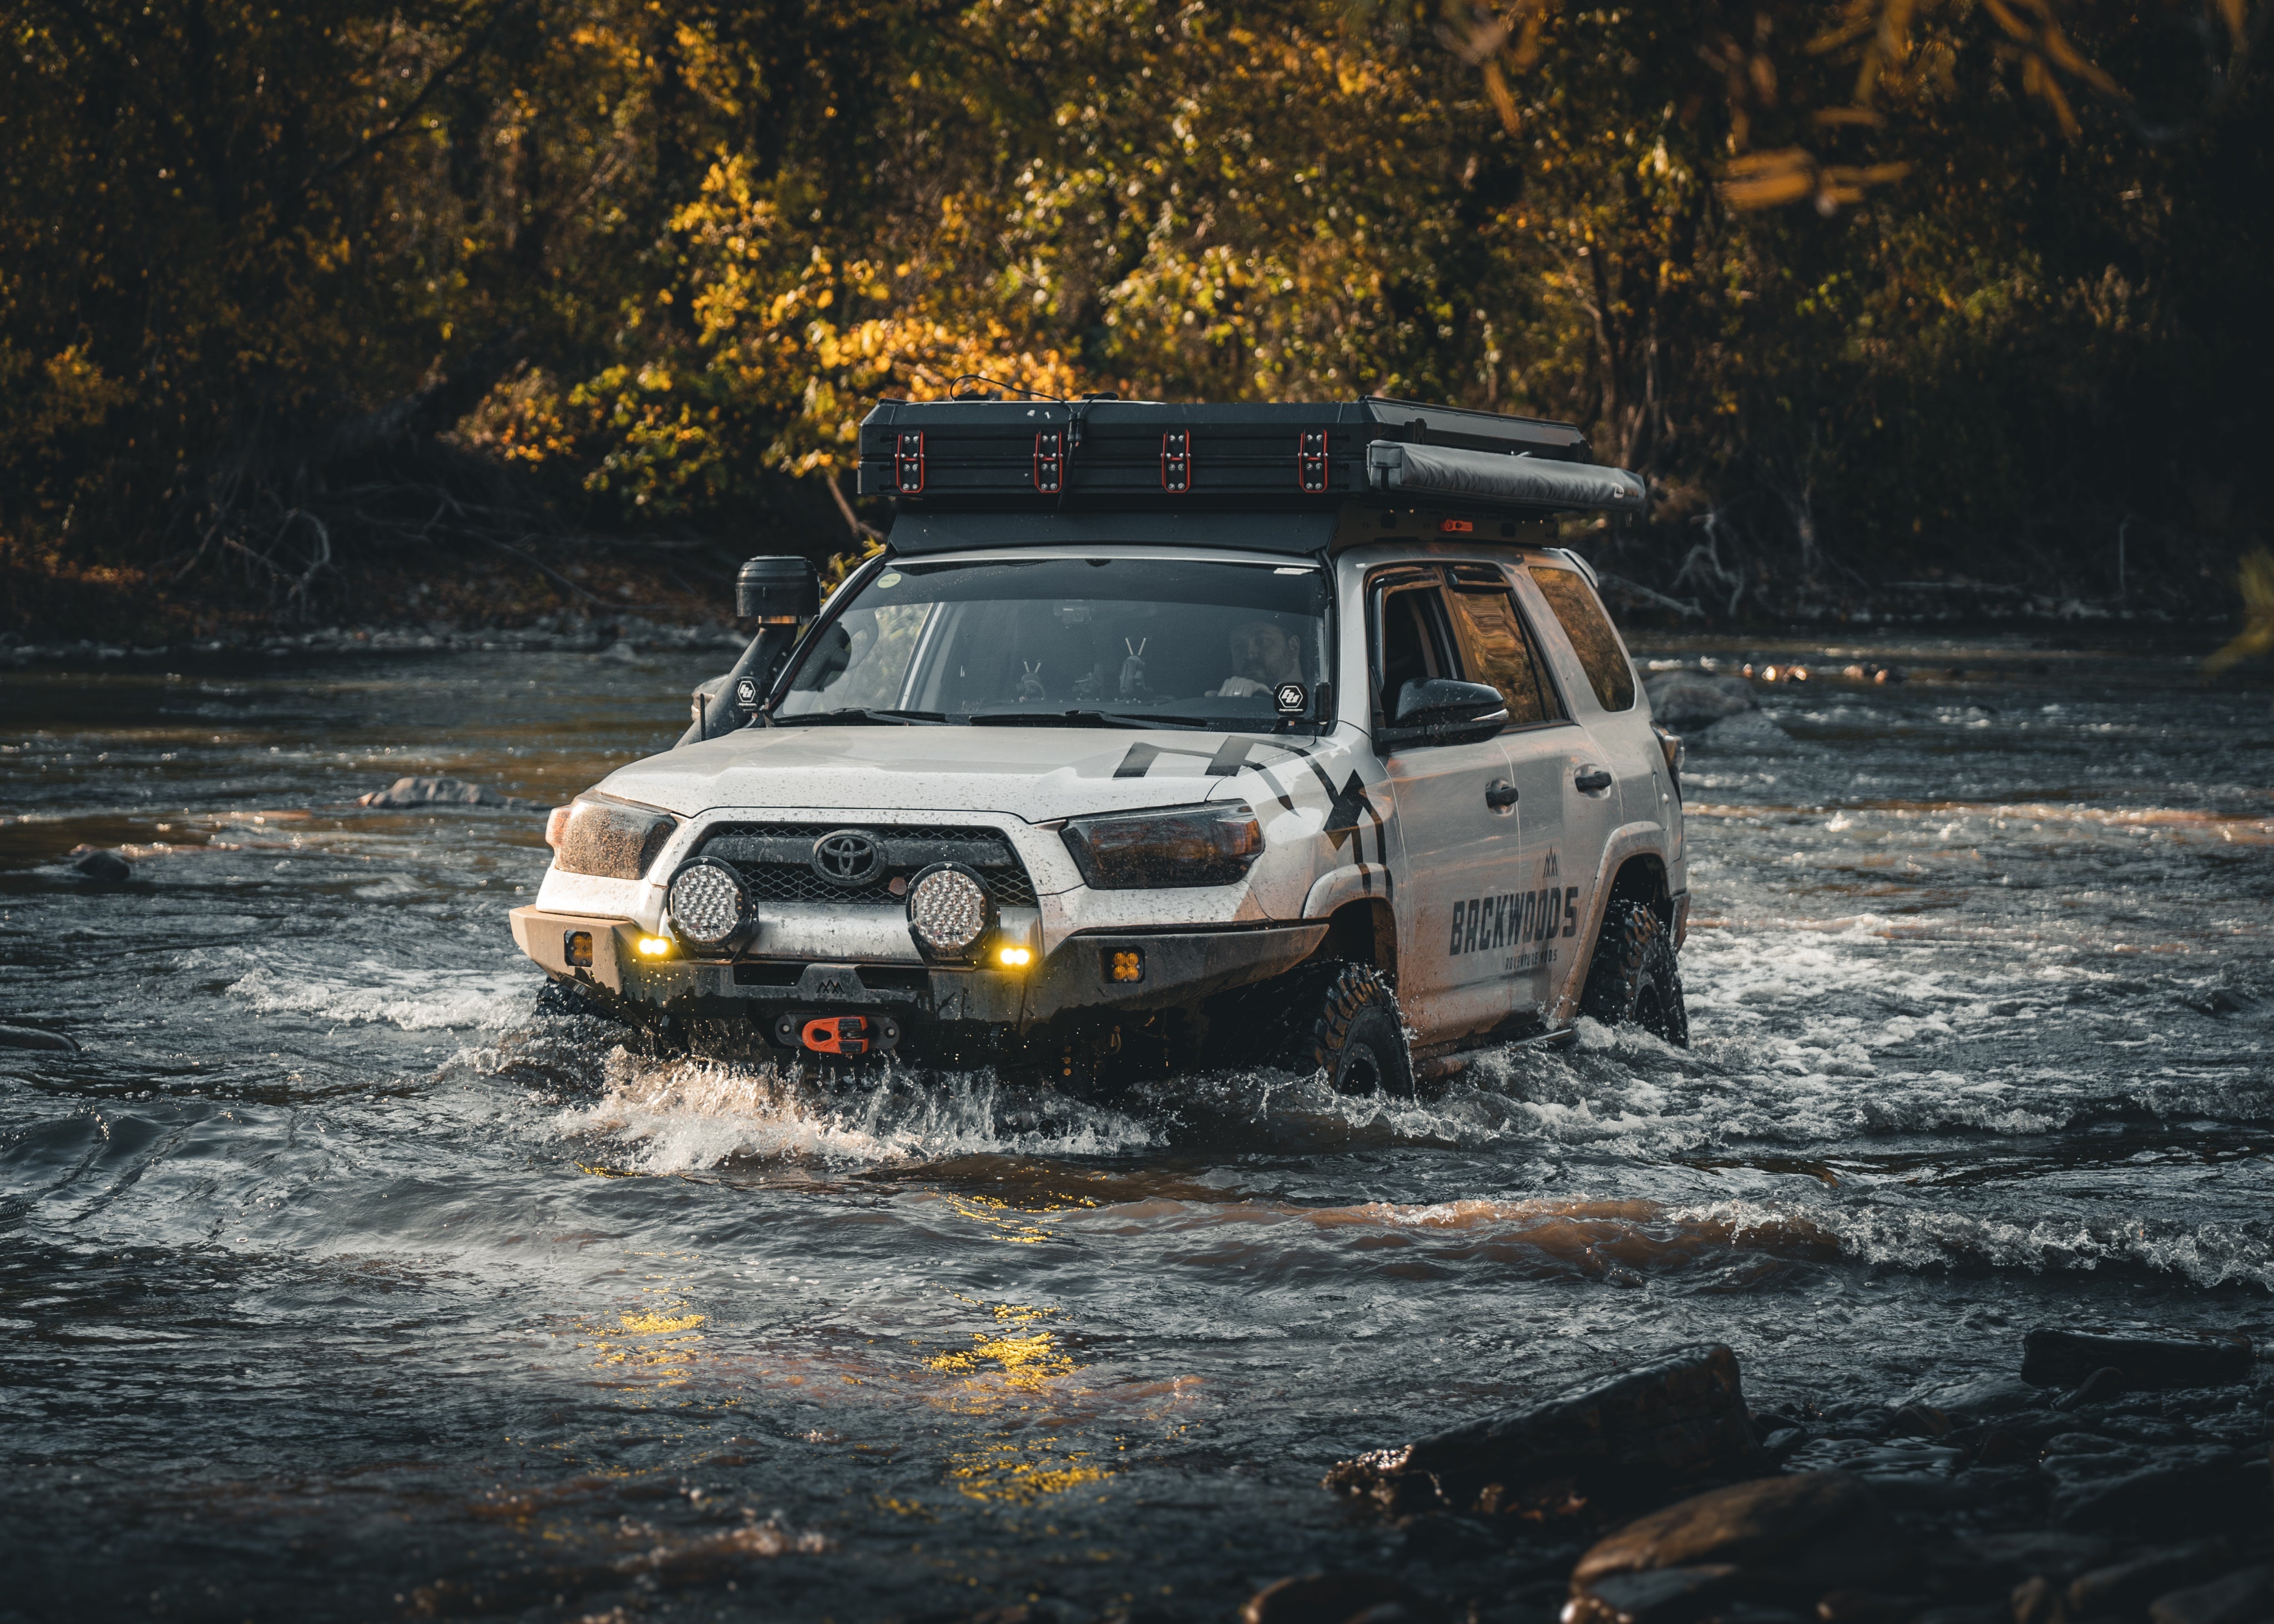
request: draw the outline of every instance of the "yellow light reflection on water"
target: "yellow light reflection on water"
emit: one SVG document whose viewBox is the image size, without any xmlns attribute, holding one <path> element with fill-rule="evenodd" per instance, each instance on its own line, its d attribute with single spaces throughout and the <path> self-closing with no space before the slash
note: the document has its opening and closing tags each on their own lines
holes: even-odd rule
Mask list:
<svg viewBox="0 0 2274 1624">
<path fill-rule="evenodd" d="M 1082 1368 L 1063 1347 L 1046 1323 L 1058 1310 L 999 1303 L 990 1309 L 997 1329 L 973 1333 L 970 1348 L 944 1351 L 923 1360 L 927 1369 L 960 1380 L 950 1407 L 965 1415 L 982 1416 L 1008 1412 L 1015 1400 L 1080 1395 L 1068 1381 Z M 949 1453 L 946 1478 L 962 1494 L 983 1501 L 1018 1505 L 1106 1479 L 1111 1473 L 1090 1462 L 1086 1451 L 1062 1447 L 1057 1437 L 996 1437 Z M 1018 1412 L 1032 1411 L 1035 1402 L 1017 1402 Z"/>
</svg>

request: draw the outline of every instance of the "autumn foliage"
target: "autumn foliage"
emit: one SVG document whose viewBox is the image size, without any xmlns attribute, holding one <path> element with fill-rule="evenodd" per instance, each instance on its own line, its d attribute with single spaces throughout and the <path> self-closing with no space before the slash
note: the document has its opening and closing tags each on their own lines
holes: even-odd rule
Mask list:
<svg viewBox="0 0 2274 1624">
<path fill-rule="evenodd" d="M 704 561 L 785 545 L 825 556 L 886 515 L 853 508 L 847 467 L 857 418 L 880 394 L 938 395 L 966 372 L 1056 394 L 1104 388 L 1163 398 L 1331 398 L 1373 391 L 1580 420 L 1599 455 L 1650 477 L 1650 523 L 1573 534 L 1639 591 L 1716 617 L 1852 609 L 1898 590 L 1988 586 L 2184 609 L 2219 601 L 2270 514 L 2250 474 L 2266 435 L 2269 98 L 2250 63 L 2265 18 L 2240 0 L 2098 6 L 2029 0 L 1841 0 L 1836 4 L 1163 4 L 1157 1 L 474 0 L 276 8 L 235 0 L 24 0 L 0 65 L 0 580 L 14 618 L 87 613 L 106 590 L 288 615 L 389 613 L 347 590 L 368 560 L 486 557 L 547 572 L 580 547 Z"/>
</svg>

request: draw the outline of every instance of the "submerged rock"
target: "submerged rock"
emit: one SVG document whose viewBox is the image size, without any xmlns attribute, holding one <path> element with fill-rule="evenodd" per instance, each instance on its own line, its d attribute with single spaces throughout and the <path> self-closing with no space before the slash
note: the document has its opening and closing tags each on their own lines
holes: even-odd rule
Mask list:
<svg viewBox="0 0 2274 1624">
<path fill-rule="evenodd" d="M 2096 1568 L 2079 1575 L 2067 1585 L 2064 1597 L 2067 1617 L 2087 1619 L 2117 1615 L 2135 1615 L 2157 1596 L 2213 1576 L 2233 1560 L 2233 1551 L 2225 1540 L 2212 1540 L 2148 1549 L 2120 1563 Z"/>
<path fill-rule="evenodd" d="M 69 1053 L 81 1052 L 79 1045 L 67 1035 L 40 1029 L 0 1024 L 0 1048 Z"/>
<path fill-rule="evenodd" d="M 1686 737 L 1690 748 L 1709 749 L 1778 750 L 1792 747 L 1795 741 L 1784 729 L 1762 712 L 1752 710 L 1729 717 Z"/>
<path fill-rule="evenodd" d="M 2208 1583 L 2160 1596 L 2149 1609 L 2153 1624 L 2259 1624 L 2274 1616 L 2274 1566 L 2256 1566 Z"/>
<path fill-rule="evenodd" d="M 2040 1407 L 2046 1402 L 2043 1392 L 2013 1376 L 1994 1376 L 1967 1382 L 1929 1387 L 1914 1395 L 1914 1402 L 1938 1410 L 1956 1421 L 1962 1423 Z"/>
<path fill-rule="evenodd" d="M 1871 1591 L 1909 1575 L 1914 1566 L 1909 1540 L 1870 1488 L 1846 1474 L 1827 1472 L 1754 1480 L 1701 1494 L 1632 1522 L 1590 1548 L 1573 1570 L 1565 1624 L 1618 1624 L 1618 1620 L 1703 1617 L 1723 1599 L 1816 1612 L 1819 1599 L 1833 1591 Z"/>
<path fill-rule="evenodd" d="M 2052 1408 L 2058 1411 L 2071 1411 L 2085 1406 L 2105 1403 L 2127 1387 L 2124 1372 L 2115 1366 L 2102 1366 L 2090 1373 L 2073 1390 L 2054 1402 Z"/>
<path fill-rule="evenodd" d="M 1580 1510 L 1597 1499 L 1615 1501 L 1721 1474 L 1754 1469 L 1758 1464 L 1734 1353 L 1714 1343 L 1685 1349 L 1606 1385 L 1576 1390 L 1543 1404 L 1337 1463 L 1324 1481 L 1329 1490 L 1372 1500 L 1389 1511 L 1558 1512 Z"/>
<path fill-rule="evenodd" d="M 379 808 L 426 806 L 482 806 L 523 809 L 540 809 L 545 803 L 501 794 L 478 785 L 453 778 L 403 777 L 385 789 L 371 792 L 358 797 L 357 805 Z"/>
<path fill-rule="evenodd" d="M 1696 672 L 1671 672 L 1653 678 L 1644 684 L 1654 719 L 1675 730 L 1706 727 L 1720 720 L 1753 709 L 1757 703 L 1749 683 L 1740 677 L 1715 678 Z"/>
<path fill-rule="evenodd" d="M 2243 1457 L 2223 1447 L 2194 1445 L 2161 1447 L 2142 1454 L 2128 1452 L 2052 1456 L 2044 1466 L 2054 1483 L 2053 1508 L 2059 1525 L 2068 1529 L 2127 1530 L 2157 1529 L 2181 1530 L 2220 1523 L 2233 1507 L 2233 1491 L 2238 1487 Z"/>
<path fill-rule="evenodd" d="M 1292 1576 L 1276 1581 L 1253 1596 L 1239 1611 L 1241 1624 L 1344 1624 L 1362 1618 L 1382 1624 L 1427 1621 L 1434 1624 L 1443 1612 L 1435 1603 L 1396 1581 L 1376 1575 L 1329 1572 Z"/>
<path fill-rule="evenodd" d="M 101 885 L 113 885 L 122 883 L 132 877 L 132 865 L 117 853 L 109 850 L 83 848 L 72 865 L 73 871 L 88 880 Z"/>
<path fill-rule="evenodd" d="M 2207 1336 L 2098 1335 L 2040 1327 L 2026 1335 L 2022 1380 L 2037 1387 L 2073 1387 L 2110 1366 L 2120 1372 L 2123 1387 L 2133 1388 L 2178 1388 L 2211 1387 L 2248 1381 L 2255 1354 L 2246 1335 Z"/>
</svg>

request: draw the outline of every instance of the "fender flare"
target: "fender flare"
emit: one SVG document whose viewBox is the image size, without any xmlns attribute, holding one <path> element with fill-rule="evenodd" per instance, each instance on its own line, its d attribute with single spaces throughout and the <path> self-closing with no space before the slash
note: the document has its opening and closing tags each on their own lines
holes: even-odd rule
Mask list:
<svg viewBox="0 0 2274 1624">
<path fill-rule="evenodd" d="M 1544 1013 L 1551 1029 L 1565 1025 L 1576 1012 L 1608 903 L 1612 879 L 1627 861 L 1638 855 L 1655 856 L 1670 872 L 1668 831 L 1654 819 L 1630 823 L 1615 829 L 1604 845 L 1578 942 L 1584 944 L 1565 970 L 1563 981 Z"/>
<path fill-rule="evenodd" d="M 1347 903 L 1356 900 L 1394 901 L 1390 868 L 1381 863 L 1359 862 L 1334 868 L 1316 878 L 1306 897 L 1300 917 L 1306 920 L 1324 920 Z"/>
</svg>

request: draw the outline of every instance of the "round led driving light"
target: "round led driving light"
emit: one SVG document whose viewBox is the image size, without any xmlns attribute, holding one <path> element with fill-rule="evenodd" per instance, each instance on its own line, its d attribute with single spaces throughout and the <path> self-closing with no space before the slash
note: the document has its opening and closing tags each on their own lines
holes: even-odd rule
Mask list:
<svg viewBox="0 0 2274 1624">
<path fill-rule="evenodd" d="M 994 923 L 994 903 L 987 887 L 976 873 L 960 865 L 942 863 L 929 868 L 914 878 L 907 891 L 907 911 L 911 930 L 919 946 L 930 955 L 953 956 L 968 954 Z"/>
<path fill-rule="evenodd" d="M 746 916 L 746 899 L 741 877 L 731 867 L 715 859 L 697 859 L 685 866 L 674 876 L 667 892 L 672 927 L 681 938 L 699 947 L 711 948 L 724 944 L 743 927 Z"/>
</svg>

